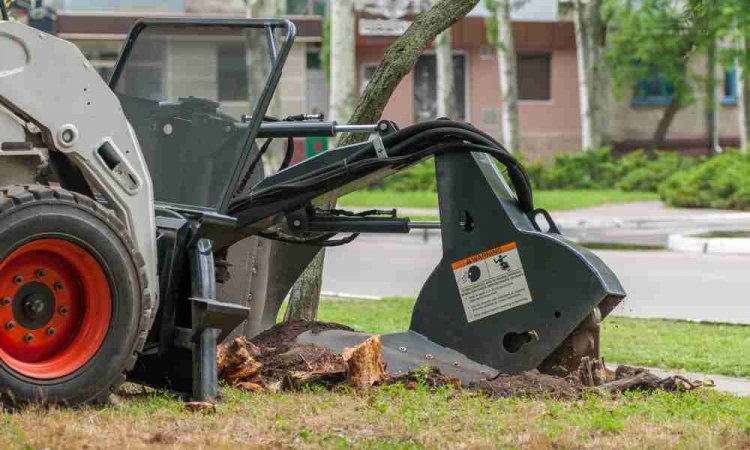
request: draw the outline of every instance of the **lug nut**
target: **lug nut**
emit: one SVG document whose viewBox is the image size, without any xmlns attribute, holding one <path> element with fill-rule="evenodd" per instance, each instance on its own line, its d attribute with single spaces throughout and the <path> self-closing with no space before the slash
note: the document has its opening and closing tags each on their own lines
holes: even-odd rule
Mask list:
<svg viewBox="0 0 750 450">
<path fill-rule="evenodd" d="M 50 336 L 54 336 L 56 332 L 56 329 L 54 327 L 50 327 L 46 332 L 47 335 Z"/>
<path fill-rule="evenodd" d="M 27 343 L 29 343 L 33 341 L 34 337 L 31 333 L 29 333 L 24 336 L 24 341 Z"/>
<path fill-rule="evenodd" d="M 63 285 L 62 283 L 58 281 L 59 282 L 55 282 L 53 286 L 56 291 L 60 291 L 63 290 Z"/>
<path fill-rule="evenodd" d="M 2 304 L 4 306 L 6 306 L 10 304 L 11 302 L 11 298 L 6 296 L 7 297 L 3 297 L 1 301 L 0 299 L 0 304 Z"/>
<path fill-rule="evenodd" d="M 64 315 L 66 315 L 68 312 L 68 308 L 65 306 L 61 306 L 59 309 L 59 314 Z"/>
<path fill-rule="evenodd" d="M 5 324 L 7 330 L 12 330 L 14 329 L 16 325 L 15 322 L 11 321 L 10 321 Z"/>
<path fill-rule="evenodd" d="M 46 274 L 46 273 L 43 269 L 39 269 L 38 271 L 37 269 L 36 276 L 39 278 L 43 278 Z"/>
<path fill-rule="evenodd" d="M 18 275 L 16 275 L 13 280 L 15 284 L 19 284 L 23 283 L 24 278 L 22 276 Z"/>
</svg>

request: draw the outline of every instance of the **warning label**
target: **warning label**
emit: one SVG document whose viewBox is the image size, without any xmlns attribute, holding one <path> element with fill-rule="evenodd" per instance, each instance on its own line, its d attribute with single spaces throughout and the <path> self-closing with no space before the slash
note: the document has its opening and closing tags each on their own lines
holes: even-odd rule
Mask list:
<svg viewBox="0 0 750 450">
<path fill-rule="evenodd" d="M 472 322 L 531 302 L 532 300 L 516 243 L 513 242 L 458 261 L 452 264 L 458 287 L 468 321 Z"/>
</svg>

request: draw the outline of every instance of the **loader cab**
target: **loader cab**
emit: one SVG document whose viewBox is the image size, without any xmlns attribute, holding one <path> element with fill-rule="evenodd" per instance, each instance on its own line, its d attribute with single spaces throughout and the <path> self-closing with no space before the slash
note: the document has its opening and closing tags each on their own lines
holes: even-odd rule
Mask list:
<svg viewBox="0 0 750 450">
<path fill-rule="evenodd" d="M 229 200 L 243 180 L 248 157 L 255 147 L 254 140 L 279 80 L 282 69 L 295 37 L 295 26 L 286 20 L 216 19 L 145 19 L 136 24 L 130 34 L 109 84 L 119 98 L 125 113 L 136 134 L 152 178 L 156 203 L 183 210 L 225 214 Z"/>
</svg>

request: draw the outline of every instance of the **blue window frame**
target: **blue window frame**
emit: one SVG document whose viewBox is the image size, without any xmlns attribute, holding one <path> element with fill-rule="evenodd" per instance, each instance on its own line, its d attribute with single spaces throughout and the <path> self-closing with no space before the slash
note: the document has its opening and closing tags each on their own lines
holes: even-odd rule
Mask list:
<svg viewBox="0 0 750 450">
<path fill-rule="evenodd" d="M 654 73 L 647 78 L 638 81 L 636 85 L 636 90 L 632 102 L 632 106 L 663 106 L 668 105 L 672 102 L 672 98 L 674 91 L 673 87 L 665 77 L 658 73 Z"/>
<path fill-rule="evenodd" d="M 737 75 L 736 69 L 732 68 L 732 69 L 725 71 L 724 80 L 724 84 L 722 104 L 727 105 L 736 105 L 738 98 Z"/>
</svg>

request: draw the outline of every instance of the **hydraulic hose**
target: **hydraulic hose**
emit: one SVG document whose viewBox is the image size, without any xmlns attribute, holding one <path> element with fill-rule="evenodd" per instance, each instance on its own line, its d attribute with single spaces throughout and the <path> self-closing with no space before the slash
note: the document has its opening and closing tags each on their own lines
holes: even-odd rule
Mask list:
<svg viewBox="0 0 750 450">
<path fill-rule="evenodd" d="M 494 138 L 470 125 L 446 120 L 438 120 L 408 127 L 383 137 L 383 143 L 388 150 L 389 158 L 377 158 L 374 147 L 371 143 L 364 145 L 362 149 L 343 161 L 305 174 L 283 183 L 254 191 L 237 197 L 232 202 L 229 212 L 237 212 L 254 205 L 265 205 L 287 198 L 291 195 L 306 193 L 313 197 L 347 184 L 380 169 L 407 166 L 433 155 L 452 152 L 475 152 L 488 154 L 505 166 L 522 210 L 528 213 L 534 211 L 532 187 L 527 174 L 519 162 L 498 142 Z"/>
</svg>

